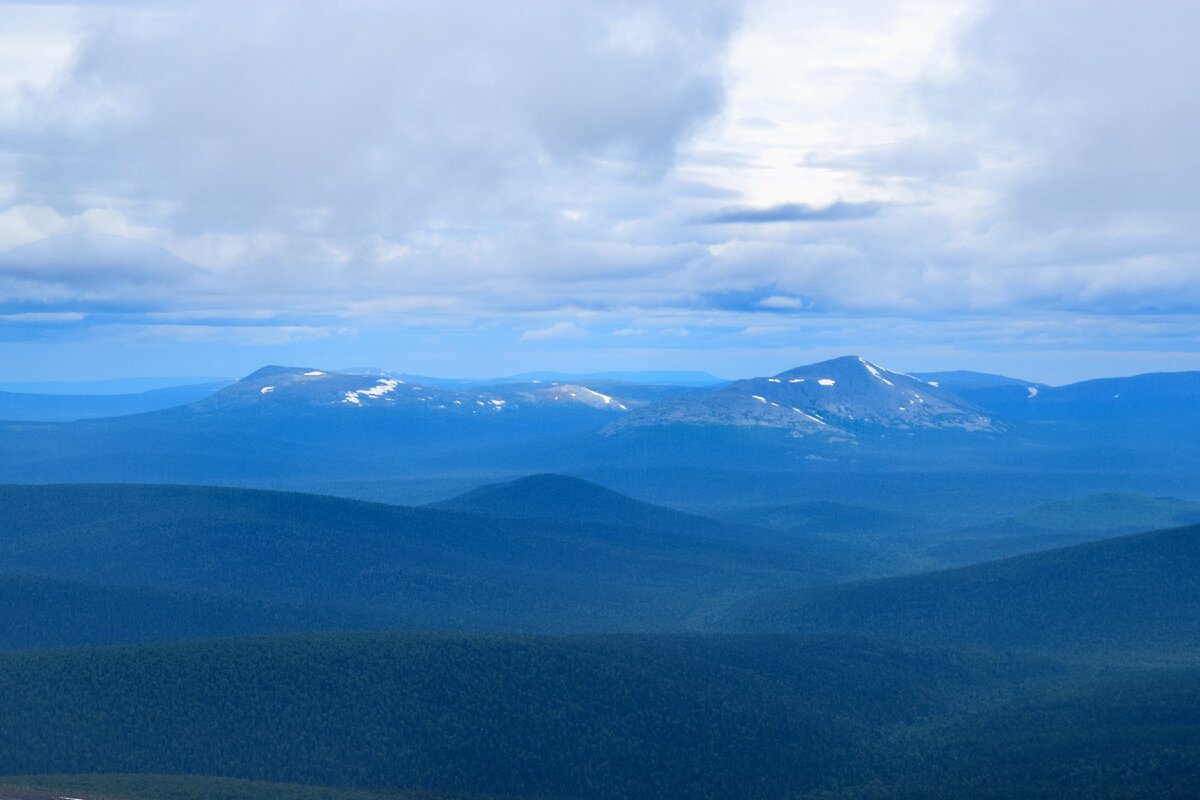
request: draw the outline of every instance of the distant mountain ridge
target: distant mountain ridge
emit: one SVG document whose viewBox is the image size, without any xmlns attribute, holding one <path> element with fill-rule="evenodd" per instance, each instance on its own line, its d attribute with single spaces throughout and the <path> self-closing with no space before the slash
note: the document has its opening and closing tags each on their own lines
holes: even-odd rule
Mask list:
<svg viewBox="0 0 1200 800">
<path fill-rule="evenodd" d="M 0 383 L 0 391 L 23 394 L 104 396 L 137 394 L 164 389 L 193 386 L 200 384 L 231 384 L 235 379 L 216 376 L 179 376 L 175 377 L 135 377 L 83 380 L 50 380 L 7 382 Z"/>
<path fill-rule="evenodd" d="M 1010 386 L 1042 388 L 1049 388 L 1046 384 L 992 373 L 985 373 L 968 370 L 953 370 L 938 372 L 924 372 L 912 373 L 912 376 L 928 383 L 946 388 L 957 393 L 974 389 L 985 389 Z"/>
<path fill-rule="evenodd" d="M 301 367 L 267 366 L 258 370 L 213 396 L 191 406 L 196 411 L 283 407 L 362 409 L 367 408 L 429 413 L 452 417 L 487 416 L 549 407 L 599 410 L 608 413 L 617 413 L 646 402 L 647 387 L 629 384 L 606 389 L 622 392 L 618 397 L 582 384 L 533 381 L 525 383 L 470 386 L 453 386 L 413 383 L 392 373 L 368 374 L 337 372 Z"/>
<path fill-rule="evenodd" d="M 602 466 L 810 471 L 823 461 L 857 469 L 1042 469 L 1177 474 L 1200 467 L 1200 373 L 1166 373 L 1042 388 L 1022 382 L 956 390 L 882 367 L 860 357 L 847 357 L 709 388 L 594 381 L 451 385 L 416 383 L 392 373 L 335 372 L 315 367 L 266 367 L 194 403 L 135 415 L 77 422 L 0 422 L 0 479 L 8 481 L 198 483 L 311 486 L 326 480 L 367 480 L 470 467 L 482 481 L 538 472 L 587 473 Z"/>
<path fill-rule="evenodd" d="M 852 436 L 851 431 L 865 427 L 908 429 L 953 429 L 971 432 L 996 432 L 1002 428 L 981 409 L 928 382 L 878 366 L 858 356 L 847 356 L 793 369 L 771 377 L 738 380 L 709 393 L 670 400 L 632 414 L 608 427 L 610 432 L 639 427 L 679 424 L 780 428 L 796 436 L 819 435 L 841 440 Z"/>
<path fill-rule="evenodd" d="M 186 405 L 207 398 L 229 384 L 225 381 L 167 387 L 128 394 L 43 394 L 0 391 L 0 420 L 23 421 L 69 421 L 132 415 Z"/>
</svg>

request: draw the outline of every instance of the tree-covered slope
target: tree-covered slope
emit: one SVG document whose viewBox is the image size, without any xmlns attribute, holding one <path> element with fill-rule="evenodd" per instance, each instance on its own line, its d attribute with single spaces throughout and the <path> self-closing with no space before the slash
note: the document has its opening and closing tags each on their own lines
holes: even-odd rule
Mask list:
<svg viewBox="0 0 1200 800">
<path fill-rule="evenodd" d="M 564 475 L 538 474 L 499 484 L 489 484 L 452 498 L 435 503 L 431 507 L 480 515 L 592 523 L 620 527 L 632 527 L 683 532 L 700 532 L 706 530 L 722 530 L 723 526 L 710 519 L 643 502 L 588 481 Z"/>
<path fill-rule="evenodd" d="M 793 800 L 1012 798 L 1191 798 L 1200 787 L 1200 674 L 1194 666 L 1097 671 L 1005 657 L 843 638 L 778 636 L 648 636 L 551 639 L 471 636 L 358 634 L 273 637 L 178 644 L 0 654 L 0 762 L 11 772 L 55 777 L 0 779 L 0 798 L 47 800 L 65 795 L 100 800 L 273 800 L 277 798 L 377 800 L 359 790 L 537 798 L 789 798 Z M 304 788 L 194 777 L 201 775 L 309 784 Z"/>
<path fill-rule="evenodd" d="M 915 534 L 928 528 L 930 523 L 918 515 L 900 510 L 888 510 L 857 504 L 824 500 L 813 500 L 799 503 L 742 509 L 729 513 L 729 517 L 747 523 L 796 533 L 840 535 L 876 535 Z"/>
<path fill-rule="evenodd" d="M 1003 700 L 1020 684 L 1041 680 L 1054 671 L 1016 661 L 852 640 L 784 637 L 625 637 L 536 639 L 376 634 L 240 639 L 184 644 L 0 654 L 0 762 L 13 774 L 104 772 L 186 773 L 327 785 L 501 793 L 532 797 L 647 798 L 787 797 L 817 788 L 858 759 L 870 756 L 881 736 L 927 719 Z"/>
<path fill-rule="evenodd" d="M 663 629 L 698 626 L 731 601 L 763 587 L 834 580 L 845 573 L 842 565 L 809 548 L 783 552 L 741 542 L 663 531 L 479 517 L 430 509 L 397 507 L 310 495 L 205 487 L 110 485 L 0 486 L 0 557 L 10 573 L 147 589 L 229 596 L 265 603 L 359 609 L 386 626 L 554 632 Z"/>
<path fill-rule="evenodd" d="M 887 773 L 842 791 L 818 795 L 825 800 L 1012 800 L 1061 800 L 1065 798 L 1093 800 L 1190 800 L 1200 795 L 1200 671 L 1194 666 L 1133 670 L 1062 683 L 1042 693 L 996 708 L 976 711 L 936 721 L 911 731 L 907 742 L 893 751 Z"/>
<path fill-rule="evenodd" d="M 84 774 L 80 775 L 45 775 L 0 777 L 0 800 L 62 800 L 65 796 L 82 800 L 486 800 L 480 795 L 465 796 L 421 791 L 384 793 L 338 787 L 324 787 L 191 775 L 121 774 Z"/>
<path fill-rule="evenodd" d="M 1109 539 L 956 569 L 757 597 L 738 613 L 735 625 L 759 630 L 843 632 L 925 642 L 1069 650 L 1109 650 L 1147 657 L 1163 652 L 1200 652 L 1200 525 Z"/>
<path fill-rule="evenodd" d="M 98 585 L 25 576 L 0 576 L 0 645 L 1 649 L 116 644 L 215 637 L 256 633 L 273 633 L 360 628 L 372 624 L 369 615 L 324 608 L 307 608 L 193 594 L 165 592 L 127 587 Z"/>
<path fill-rule="evenodd" d="M 669 532 L 717 540 L 729 540 L 784 548 L 817 559 L 827 559 L 831 569 L 841 559 L 843 571 L 854 572 L 856 563 L 863 563 L 867 559 L 852 555 L 849 549 L 810 535 L 782 535 L 771 530 L 737 522 L 726 522 L 645 502 L 579 478 L 555 474 L 537 474 L 504 483 L 485 485 L 463 494 L 434 504 L 430 507 L 488 517 L 540 520 L 569 525 L 597 525 L 611 528 Z M 788 531 L 789 534 L 810 532 Z"/>
<path fill-rule="evenodd" d="M 947 534 L 944 541 L 932 545 L 926 552 L 945 567 L 1000 559 L 1010 556 L 1128 534 L 1200 523 L 1200 503 L 1169 497 L 1154 497 L 1128 493 L 1104 492 L 1096 494 L 1038 505 L 987 523 L 956 530 Z"/>
</svg>

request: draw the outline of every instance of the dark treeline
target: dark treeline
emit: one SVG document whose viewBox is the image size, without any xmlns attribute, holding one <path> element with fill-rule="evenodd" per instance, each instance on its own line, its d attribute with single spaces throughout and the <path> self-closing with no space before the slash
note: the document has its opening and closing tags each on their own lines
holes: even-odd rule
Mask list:
<svg viewBox="0 0 1200 800">
<path fill-rule="evenodd" d="M 1015 687 L 1055 678 L 1057 670 L 1013 660 L 848 640 L 781 637 L 624 637 L 589 639 L 531 639 L 367 634 L 229 640 L 189 644 L 16 653 L 0 655 L 0 711 L 5 719 L 0 744 L 7 770 L 14 773 L 171 772 L 382 789 L 409 787 L 536 796 L 625 798 L 780 797 L 812 791 L 879 753 L 878 738 L 885 732 L 1008 698 Z"/>
<path fill-rule="evenodd" d="M 371 791 L 600 800 L 699 798 L 838 800 L 865 798 L 1191 798 L 1200 793 L 1200 612 L 1200 527 L 1136 534 L 957 569 L 824 586 L 842 573 L 826 542 L 799 531 L 730 525 L 636 502 L 579 481 L 543 477 L 477 492 L 458 501 L 463 511 L 396 507 L 296 494 L 196 487 L 62 486 L 0 488 L 1 552 L 12 575 L 0 580 L 0 763 L 9 775 L 67 775 L 7 781 L 20 800 L 84 797 L 106 800 L 275 799 L 289 790 L 273 785 L 211 782 L 214 777 Z M 510 628 L 503 634 L 381 632 L 395 627 L 461 627 L 466 620 Z M 652 623 L 665 629 L 723 625 L 725 633 L 583 634 Z M 531 620 L 552 621 L 577 634 L 551 637 L 522 634 Z M 529 503 L 545 492 L 566 492 L 571 500 L 532 515 Z"/>
</svg>

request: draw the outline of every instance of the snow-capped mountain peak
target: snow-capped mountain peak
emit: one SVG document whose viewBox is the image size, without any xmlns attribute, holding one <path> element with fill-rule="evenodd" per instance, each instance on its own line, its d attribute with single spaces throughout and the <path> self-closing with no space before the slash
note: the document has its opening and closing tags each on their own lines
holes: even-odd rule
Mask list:
<svg viewBox="0 0 1200 800">
<path fill-rule="evenodd" d="M 741 380 L 704 394 L 669 401 L 635 412 L 619 422 L 613 428 L 677 423 L 785 428 L 796 435 L 815 434 L 834 435 L 865 427 L 912 429 L 959 429 L 969 431 L 997 430 L 997 424 L 980 410 L 947 391 L 912 376 L 883 367 L 858 356 L 847 356 L 796 368 L 772 376 Z"/>
<path fill-rule="evenodd" d="M 596 388 L 580 384 L 536 381 L 525 383 L 483 386 L 438 386 L 408 381 L 391 372 L 369 373 L 330 371 L 308 367 L 269 366 L 260 369 L 212 396 L 192 405 L 193 410 L 203 412 L 238 408 L 266 412 L 323 408 L 351 410 L 373 408 L 429 411 L 467 416 L 492 415 L 537 407 L 620 414 L 646 402 L 636 392 L 630 396 L 608 387 Z"/>
</svg>

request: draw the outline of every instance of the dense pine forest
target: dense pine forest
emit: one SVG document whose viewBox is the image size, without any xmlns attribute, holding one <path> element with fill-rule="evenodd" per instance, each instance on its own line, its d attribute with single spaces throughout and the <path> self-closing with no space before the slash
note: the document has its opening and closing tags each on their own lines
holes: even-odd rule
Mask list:
<svg viewBox="0 0 1200 800">
<path fill-rule="evenodd" d="M 1199 527 L 1104 537 L 1091 513 L 1076 532 L 1094 541 L 966 566 L 913 572 L 937 541 L 934 530 L 896 542 L 883 512 L 871 518 L 852 508 L 822 536 L 794 527 L 805 506 L 771 509 L 726 522 L 649 504 L 571 477 L 541 476 L 486 486 L 424 510 L 289 493 L 179 486 L 8 486 L 0 493 L 5 511 L 0 678 L 5 797 L 159 798 L 400 797 L 660 798 L 1061 797 L 1066 784 L 1074 797 L 1188 797 L 1200 790 Z M 1188 505 L 1105 495 L 1085 505 L 1114 526 L 1131 516 L 1191 513 Z M 1023 517 L 1063 525 L 1062 508 L 1034 506 Z M 824 505 L 824 519 L 838 520 L 839 505 Z M 459 632 L 404 633 L 413 626 Z"/>
</svg>

